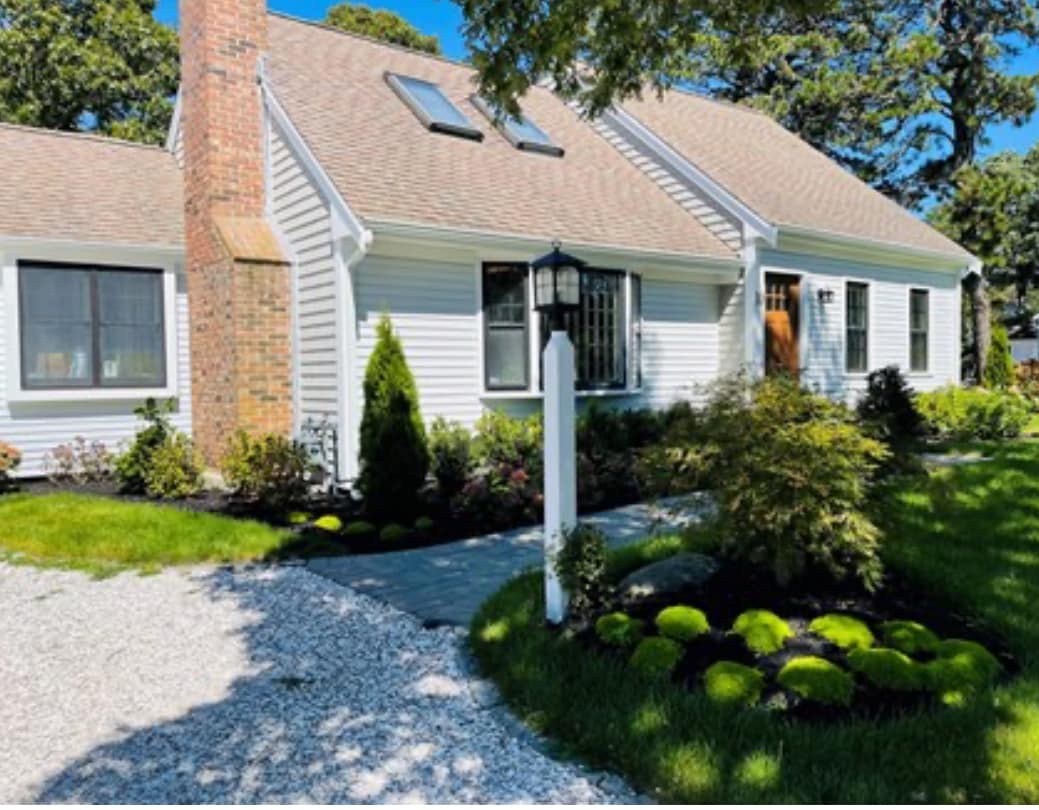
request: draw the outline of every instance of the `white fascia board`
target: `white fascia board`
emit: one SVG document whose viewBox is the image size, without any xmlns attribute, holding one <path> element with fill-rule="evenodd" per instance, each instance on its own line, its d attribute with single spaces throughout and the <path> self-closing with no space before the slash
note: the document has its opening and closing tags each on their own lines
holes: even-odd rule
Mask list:
<svg viewBox="0 0 1039 810">
<path fill-rule="evenodd" d="M 819 229 L 806 228 L 801 226 L 781 225 L 779 229 L 779 248 L 784 250 L 834 256 L 876 264 L 900 263 L 917 268 L 941 271 L 969 272 L 975 265 L 980 266 L 980 259 L 970 254 L 954 254 L 924 248 L 848 235 Z"/>
<path fill-rule="evenodd" d="M 181 124 L 182 106 L 182 90 L 178 84 L 174 107 L 165 143 L 165 149 L 171 153 L 175 152 L 174 151 Z"/>
<path fill-rule="evenodd" d="M 744 229 L 771 246 L 775 246 L 778 235 L 775 226 L 736 197 L 696 166 L 693 162 L 669 145 L 636 118 L 619 106 L 614 106 L 602 114 L 602 118 L 613 128 L 623 133 L 651 154 L 670 171 L 695 187 L 743 225 Z"/>
<path fill-rule="evenodd" d="M 348 237 L 356 243 L 366 249 L 371 242 L 371 233 L 361 220 L 350 208 L 331 179 L 327 174 L 275 96 L 261 71 L 261 85 L 265 102 L 273 122 L 277 124 L 285 138 L 323 195 L 329 202 L 332 215 L 334 238 Z"/>
<path fill-rule="evenodd" d="M 527 260 L 547 252 L 555 237 L 513 234 L 473 229 L 456 228 L 385 219 L 371 219 L 369 224 L 375 237 L 371 252 L 375 253 L 404 244 L 443 248 L 470 259 L 481 258 L 500 260 Z M 715 277 L 718 283 L 735 283 L 743 267 L 743 259 L 735 255 L 731 258 L 642 249 L 617 245 L 589 243 L 563 239 L 568 250 L 579 254 L 588 261 L 605 266 L 621 264 L 632 270 L 648 267 L 694 273 Z"/>
</svg>

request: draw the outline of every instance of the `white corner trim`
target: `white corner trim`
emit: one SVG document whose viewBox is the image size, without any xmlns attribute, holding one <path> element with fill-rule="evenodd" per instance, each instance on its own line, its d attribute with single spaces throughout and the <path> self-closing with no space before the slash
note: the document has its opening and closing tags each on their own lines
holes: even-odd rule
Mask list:
<svg viewBox="0 0 1039 810">
<path fill-rule="evenodd" d="M 339 239 L 334 243 L 337 348 L 336 355 L 338 386 L 337 396 L 338 406 L 338 462 L 340 483 L 355 480 L 359 473 L 356 423 L 362 404 L 361 391 L 355 383 L 355 352 L 357 316 L 354 289 L 354 274 L 360 262 L 367 253 L 367 244 L 353 243 L 346 239 Z"/>
<path fill-rule="evenodd" d="M 329 202 L 332 215 L 333 237 L 337 239 L 346 236 L 366 249 L 372 240 L 372 235 L 361 220 L 348 205 L 331 179 L 327 174 L 275 96 L 267 80 L 261 63 L 260 80 L 265 105 L 273 122 L 278 126 L 282 134 L 322 194 Z"/>
<path fill-rule="evenodd" d="M 182 111 L 182 87 L 178 85 L 173 111 L 165 143 L 165 149 L 171 153 L 175 153 L 176 143 L 180 131 Z"/>
<path fill-rule="evenodd" d="M 617 104 L 602 114 L 602 118 L 612 127 L 621 131 L 631 140 L 636 142 L 674 173 L 700 190 L 721 208 L 735 218 L 754 236 L 763 240 L 769 245 L 775 247 L 779 235 L 775 226 L 740 200 L 698 167 L 688 158 L 669 145 L 631 114 Z"/>
</svg>

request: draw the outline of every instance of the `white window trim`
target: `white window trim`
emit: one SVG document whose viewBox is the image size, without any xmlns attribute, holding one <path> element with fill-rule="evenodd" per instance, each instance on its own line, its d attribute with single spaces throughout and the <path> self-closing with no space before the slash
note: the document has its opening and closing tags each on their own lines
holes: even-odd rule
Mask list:
<svg viewBox="0 0 1039 810">
<path fill-rule="evenodd" d="M 841 338 L 842 354 L 841 361 L 844 378 L 849 380 L 866 379 L 873 369 L 875 329 L 874 330 L 875 295 L 874 284 L 871 279 L 855 276 L 844 276 L 842 280 L 842 298 L 840 303 L 841 313 Z M 849 284 L 860 284 L 866 286 L 867 294 L 866 351 L 866 371 L 849 371 L 847 367 L 847 293 Z"/>
<path fill-rule="evenodd" d="M 486 388 L 486 358 L 483 285 L 483 264 L 511 261 L 499 258 L 481 258 L 475 262 L 476 296 L 480 372 L 479 399 L 488 401 L 533 400 L 542 399 L 543 393 L 539 387 L 541 344 L 541 321 L 535 308 L 533 273 L 528 273 L 528 282 L 529 354 L 528 385 L 526 389 L 500 390 Z M 624 269 L 625 321 L 626 384 L 624 388 L 612 389 L 591 389 L 574 391 L 578 398 L 628 397 L 643 394 L 644 386 L 634 386 L 635 375 L 631 350 L 632 332 L 631 277 L 636 274 L 643 278 L 642 294 L 646 294 L 644 274 L 636 270 Z"/>
<path fill-rule="evenodd" d="M 69 245 L 29 246 L 0 253 L 0 290 L 5 308 L 6 360 L 6 400 L 17 403 L 106 401 L 136 402 L 149 398 L 164 399 L 177 397 L 179 369 L 178 356 L 177 283 L 178 264 L 167 251 L 152 253 L 146 250 L 127 250 L 116 247 L 79 246 Z M 97 266 L 147 267 L 161 270 L 163 278 L 164 346 L 166 365 L 166 385 L 161 387 L 139 388 L 68 388 L 26 389 L 22 387 L 21 360 L 21 329 L 19 301 L 20 295 L 18 265 L 20 261 L 91 264 Z"/>
<path fill-rule="evenodd" d="M 933 321 L 932 317 L 934 293 L 932 288 L 919 285 L 907 285 L 905 298 L 906 306 L 906 342 L 905 373 L 908 378 L 925 378 L 931 376 L 933 355 Z M 927 292 L 927 316 L 928 320 L 927 337 L 927 367 L 923 370 L 912 370 L 912 295 L 913 291 Z"/>
</svg>

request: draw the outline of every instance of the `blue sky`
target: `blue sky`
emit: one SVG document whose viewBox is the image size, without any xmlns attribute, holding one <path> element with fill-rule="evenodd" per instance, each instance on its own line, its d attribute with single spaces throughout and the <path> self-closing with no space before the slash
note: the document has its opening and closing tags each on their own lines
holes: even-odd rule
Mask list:
<svg viewBox="0 0 1039 810">
<path fill-rule="evenodd" d="M 458 7 L 448 0 L 368 0 L 371 6 L 395 11 L 424 33 L 438 35 L 444 54 L 454 58 L 465 58 L 465 45 L 459 33 L 462 17 Z M 1039 114 L 1023 127 L 1016 128 L 1009 124 L 993 128 L 989 134 L 993 143 L 985 149 L 985 154 L 1005 149 L 1012 149 L 1023 152 L 1039 140 Z M 333 3 L 328 0 L 267 0 L 270 8 L 300 17 L 315 19 L 323 19 L 326 9 Z M 1019 57 L 1011 67 L 1014 72 L 1034 72 L 1039 69 L 1039 49 L 1031 49 Z M 159 0 L 156 16 L 163 21 L 172 24 L 176 22 L 176 0 Z"/>
</svg>

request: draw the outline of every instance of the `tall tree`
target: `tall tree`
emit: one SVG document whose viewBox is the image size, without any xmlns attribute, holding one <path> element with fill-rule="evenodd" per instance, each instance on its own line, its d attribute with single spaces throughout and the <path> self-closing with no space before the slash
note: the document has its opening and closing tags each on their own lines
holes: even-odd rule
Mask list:
<svg viewBox="0 0 1039 810">
<path fill-rule="evenodd" d="M 342 3 L 329 8 L 325 20 L 327 24 L 349 32 L 363 34 L 379 40 L 437 54 L 441 53 L 438 37 L 421 33 L 402 17 L 388 10 L 375 10 L 364 5 L 357 5 L 350 3 Z"/>
<path fill-rule="evenodd" d="M 0 0 L 0 120 L 62 130 L 90 130 L 143 142 L 161 143 L 168 127 L 179 77 L 177 33 L 154 19 L 155 0 Z"/>
</svg>

